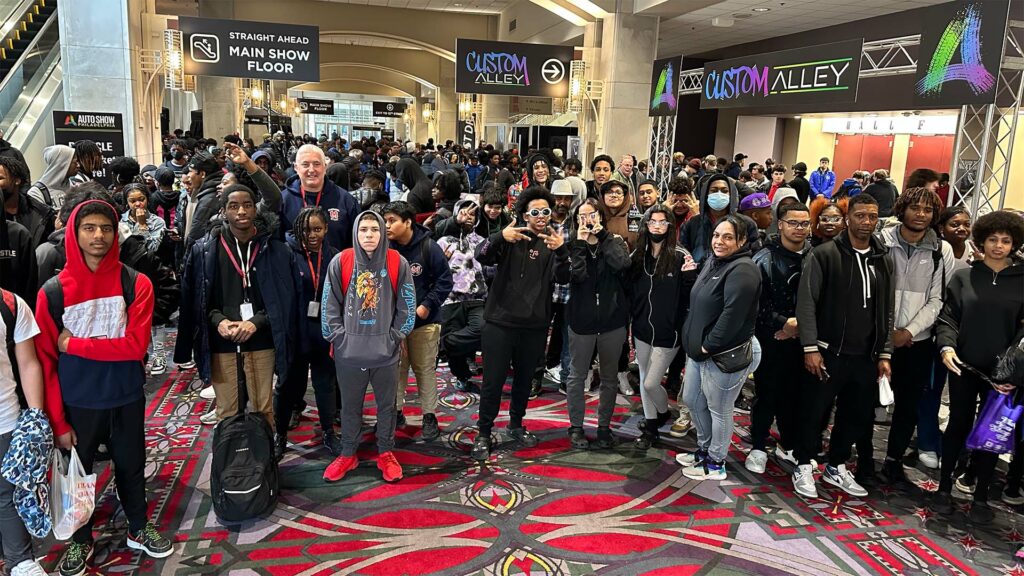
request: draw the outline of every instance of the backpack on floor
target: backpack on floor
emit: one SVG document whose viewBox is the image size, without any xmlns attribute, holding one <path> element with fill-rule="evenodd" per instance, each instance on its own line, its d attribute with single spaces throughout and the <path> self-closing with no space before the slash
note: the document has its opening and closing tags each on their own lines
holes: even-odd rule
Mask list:
<svg viewBox="0 0 1024 576">
<path fill-rule="evenodd" d="M 271 513 L 275 508 L 279 497 L 278 468 L 274 455 L 274 438 L 270 424 L 262 414 L 247 412 L 247 390 L 242 356 L 240 350 L 236 354 L 236 366 L 238 377 L 238 413 L 219 422 L 215 428 L 213 436 L 211 483 L 214 512 L 221 521 L 234 523 L 261 517 Z"/>
</svg>

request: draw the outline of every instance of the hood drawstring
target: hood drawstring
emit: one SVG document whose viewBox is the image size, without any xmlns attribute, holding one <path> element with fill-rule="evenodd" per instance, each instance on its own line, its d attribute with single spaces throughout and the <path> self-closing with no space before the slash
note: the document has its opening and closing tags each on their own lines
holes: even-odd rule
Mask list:
<svg viewBox="0 0 1024 576">
<path fill-rule="evenodd" d="M 867 301 L 872 297 L 871 292 L 870 271 L 869 273 L 867 258 L 862 258 L 858 252 L 856 255 L 857 266 L 861 276 L 862 282 L 862 292 L 863 308 L 867 309 Z"/>
</svg>

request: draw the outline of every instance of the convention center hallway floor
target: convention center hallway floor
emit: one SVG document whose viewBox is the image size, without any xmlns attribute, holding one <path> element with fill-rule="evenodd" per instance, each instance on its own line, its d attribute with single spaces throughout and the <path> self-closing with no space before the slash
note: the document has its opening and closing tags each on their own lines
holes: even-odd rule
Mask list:
<svg viewBox="0 0 1024 576">
<path fill-rule="evenodd" d="M 969 526 L 964 514 L 969 500 L 951 520 L 939 518 L 914 499 L 874 489 L 867 499 L 854 499 L 819 482 L 819 499 L 807 500 L 794 494 L 787 465 L 771 458 L 765 474 L 759 478 L 743 468 L 749 417 L 739 414 L 726 481 L 701 483 L 683 478 L 673 456 L 694 446 L 693 435 L 677 441 L 665 435 L 660 449 L 633 451 L 639 398 L 620 398 L 613 426 L 621 443 L 613 451 L 577 451 L 568 446 L 566 400 L 552 384 L 541 397 L 530 402 L 526 425 L 542 439 L 534 449 L 516 449 L 501 435 L 491 460 L 481 467 L 469 457 L 479 397 L 455 391 L 448 383 L 447 369 L 439 368 L 441 439 L 427 444 L 419 439 L 421 420 L 412 385 L 407 406 L 408 425 L 398 430 L 396 455 L 406 471 L 404 480 L 385 485 L 375 464 L 372 397 L 367 398 L 360 466 L 337 484 L 325 484 L 321 475 L 331 459 L 321 445 L 312 399 L 299 428 L 289 434 L 289 448 L 281 467 L 281 501 L 271 517 L 225 527 L 215 518 L 209 493 L 212 429 L 198 420 L 209 407 L 192 372 L 169 368 L 168 375 L 152 379 L 147 386 L 147 490 L 152 514 L 163 531 L 175 541 L 176 554 L 157 562 L 125 547 L 126 521 L 119 508 L 109 467 L 98 468 L 96 547 L 89 574 L 233 575 L 304 576 L 339 574 L 394 575 L 579 575 L 800 574 L 813 575 L 926 574 L 1024 574 L 1012 554 L 1024 539 L 1021 516 L 996 503 L 997 521 L 985 526 Z M 61 546 L 49 539 L 44 567 L 55 572 Z M 925 490 L 936 488 L 931 477 L 916 469 L 907 471 Z M 597 397 L 588 395 L 587 431 L 592 437 Z M 507 403 L 495 429 L 503 432 Z"/>
</svg>

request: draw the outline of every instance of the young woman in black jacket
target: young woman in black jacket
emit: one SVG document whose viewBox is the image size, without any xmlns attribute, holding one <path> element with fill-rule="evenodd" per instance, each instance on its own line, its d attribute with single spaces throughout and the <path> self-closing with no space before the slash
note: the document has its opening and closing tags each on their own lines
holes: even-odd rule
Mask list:
<svg viewBox="0 0 1024 576">
<path fill-rule="evenodd" d="M 613 447 L 610 425 L 617 394 L 617 368 L 620 352 L 626 339 L 629 307 L 622 279 L 631 264 L 626 242 L 619 236 L 609 233 L 604 226 L 605 210 L 600 200 L 588 198 L 573 210 L 571 221 L 574 225 L 570 250 L 570 297 L 567 305 L 568 339 L 572 361 L 566 390 L 570 424 L 569 437 L 574 448 L 584 449 L 589 446 L 583 430 L 585 410 L 584 383 L 589 372 L 595 348 L 598 353 L 601 377 L 596 448 L 607 449 Z"/>
<path fill-rule="evenodd" d="M 676 236 L 672 231 L 674 217 L 670 210 L 658 204 L 646 212 L 641 223 L 637 246 L 633 253 L 629 281 L 631 308 L 631 329 L 635 342 L 636 356 L 641 384 L 641 396 L 645 419 L 641 424 L 641 435 L 635 442 L 635 448 L 645 450 L 652 446 L 658 437 L 658 429 L 670 419 L 667 391 L 660 383 L 681 345 L 680 329 L 686 316 L 690 290 L 697 276 L 697 266 L 689 252 L 676 244 Z"/>
<path fill-rule="evenodd" d="M 754 335 L 760 289 L 761 275 L 747 247 L 746 228 L 743 222 L 733 214 L 718 220 L 712 235 L 710 257 L 705 263 L 690 295 L 690 313 L 683 328 L 684 348 L 687 355 L 683 397 L 697 431 L 697 452 L 677 455 L 677 462 L 686 467 L 682 474 L 694 480 L 722 480 L 726 479 L 725 460 L 732 439 L 734 403 L 749 373 L 757 369 L 761 355 L 760 345 Z M 740 360 L 726 363 L 732 357 Z"/>
</svg>

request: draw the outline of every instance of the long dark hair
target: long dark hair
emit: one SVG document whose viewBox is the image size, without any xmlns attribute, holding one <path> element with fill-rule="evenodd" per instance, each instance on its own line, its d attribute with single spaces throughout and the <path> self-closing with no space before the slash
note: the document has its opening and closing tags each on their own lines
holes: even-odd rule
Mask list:
<svg viewBox="0 0 1024 576">
<path fill-rule="evenodd" d="M 302 208 L 296 217 L 293 224 L 294 236 L 298 241 L 300 246 L 305 250 L 310 227 L 310 222 L 313 217 L 319 217 L 326 226 L 328 222 L 325 211 L 320 206 L 314 205 Z"/>
<path fill-rule="evenodd" d="M 582 201 L 575 203 L 571 211 L 570 220 L 570 238 L 575 239 L 578 232 L 579 222 L 578 223 L 579 211 L 584 205 L 591 205 L 600 216 L 602 227 L 605 227 L 608 219 L 606 209 L 602 201 L 596 198 L 588 197 Z"/>
<path fill-rule="evenodd" d="M 645 212 L 641 222 L 636 246 L 632 254 L 632 265 L 634 272 L 643 269 L 646 256 L 650 248 L 649 230 L 647 224 L 653 214 L 664 214 L 668 223 L 667 234 L 662 243 L 662 247 L 657 259 L 654 276 L 660 278 L 673 271 L 676 265 L 675 255 L 677 243 L 676 233 L 674 231 L 674 216 L 669 209 L 660 204 L 656 204 Z"/>
</svg>

